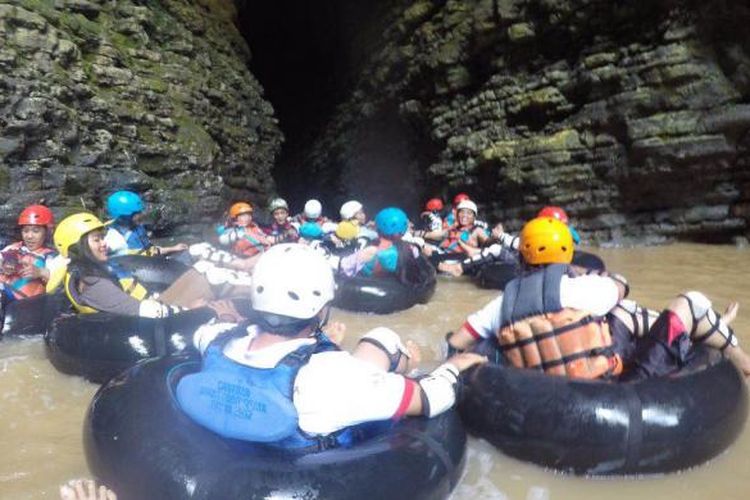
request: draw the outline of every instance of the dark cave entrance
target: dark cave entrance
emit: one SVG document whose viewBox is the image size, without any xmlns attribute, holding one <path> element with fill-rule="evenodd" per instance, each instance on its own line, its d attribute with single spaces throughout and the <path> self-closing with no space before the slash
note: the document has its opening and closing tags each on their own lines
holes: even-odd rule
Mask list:
<svg viewBox="0 0 750 500">
<path fill-rule="evenodd" d="M 363 63 L 382 38 L 383 13 L 389 2 L 374 2 L 362 0 L 332 0 L 325 2 L 310 0 L 279 0 L 275 2 L 236 0 L 238 11 L 238 25 L 252 52 L 250 68 L 265 90 L 265 96 L 273 106 L 285 139 L 273 173 L 280 194 L 298 209 L 309 196 L 321 197 L 328 215 L 337 215 L 337 205 L 346 198 L 355 197 L 373 212 L 386 204 L 397 204 L 413 210 L 421 198 L 423 161 L 418 160 L 425 142 L 400 119 L 395 106 L 387 106 L 363 122 L 352 144 L 347 144 L 343 162 L 324 166 L 325 170 L 312 179 L 306 161 L 313 145 L 333 118 L 337 106 L 348 99 Z"/>
</svg>

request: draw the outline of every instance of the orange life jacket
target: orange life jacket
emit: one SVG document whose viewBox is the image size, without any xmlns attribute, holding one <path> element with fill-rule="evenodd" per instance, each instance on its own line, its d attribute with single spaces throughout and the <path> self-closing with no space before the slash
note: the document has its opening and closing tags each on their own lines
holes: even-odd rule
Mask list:
<svg viewBox="0 0 750 500">
<path fill-rule="evenodd" d="M 6 292 L 14 299 L 21 299 L 40 295 L 46 292 L 46 284 L 40 279 L 23 278 L 20 274 L 23 264 L 30 264 L 40 268 L 45 266 L 47 256 L 56 252 L 53 249 L 42 247 L 32 252 L 28 250 L 22 242 L 18 242 L 8 246 L 2 253 L 3 259 L 3 271 L 0 275 L 0 283 L 6 284 Z"/>
<path fill-rule="evenodd" d="M 475 238 L 473 238 L 473 233 L 477 226 L 473 224 L 469 228 L 463 228 L 455 225 L 450 228 L 448 232 L 448 236 L 440 243 L 440 247 L 448 252 L 459 253 L 466 253 L 465 249 L 459 244 L 459 240 L 471 246 L 478 247 L 478 245 Z"/>
<path fill-rule="evenodd" d="M 241 235 L 234 244 L 232 248 L 234 253 L 247 257 L 251 257 L 264 251 L 266 246 L 263 242 L 267 237 L 260 227 L 255 224 L 251 224 L 251 225 L 244 227 L 244 234 Z"/>
<path fill-rule="evenodd" d="M 590 379 L 615 375 L 622 373 L 622 359 L 612 351 L 612 342 L 606 318 L 593 316 L 589 312 L 561 307 L 559 295 L 561 277 L 569 272 L 567 266 L 552 265 L 529 275 L 516 278 L 507 285 L 503 299 L 503 310 L 498 338 L 502 350 L 512 366 L 542 370 L 547 374 Z"/>
</svg>

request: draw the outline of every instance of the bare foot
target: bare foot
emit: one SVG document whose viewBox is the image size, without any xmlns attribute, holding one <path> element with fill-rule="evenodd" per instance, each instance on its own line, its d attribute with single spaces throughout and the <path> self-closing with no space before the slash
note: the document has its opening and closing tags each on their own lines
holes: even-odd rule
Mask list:
<svg viewBox="0 0 750 500">
<path fill-rule="evenodd" d="M 724 312 L 721 316 L 721 320 L 728 325 L 732 323 L 736 317 L 738 312 L 739 306 L 738 302 L 734 301 L 729 304 Z"/>
<path fill-rule="evenodd" d="M 101 485 L 97 488 L 95 481 L 88 479 L 75 479 L 60 487 L 60 496 L 61 500 L 117 500 L 116 494 L 105 486 Z"/>
<path fill-rule="evenodd" d="M 456 277 L 462 276 L 463 272 L 462 267 L 460 263 L 454 263 L 442 262 L 438 264 L 438 270 Z"/>
</svg>

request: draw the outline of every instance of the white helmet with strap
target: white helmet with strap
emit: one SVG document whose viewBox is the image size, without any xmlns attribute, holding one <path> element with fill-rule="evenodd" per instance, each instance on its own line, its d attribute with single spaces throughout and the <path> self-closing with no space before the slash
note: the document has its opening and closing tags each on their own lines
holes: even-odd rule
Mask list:
<svg viewBox="0 0 750 500">
<path fill-rule="evenodd" d="M 475 214 L 475 217 L 478 213 L 478 209 L 476 203 L 470 200 L 463 200 L 457 205 L 456 210 L 457 212 L 463 209 L 467 209 L 471 211 Z"/>
<path fill-rule="evenodd" d="M 363 205 L 359 202 L 355 200 L 351 200 L 346 202 L 341 206 L 340 211 L 340 215 L 342 220 L 349 220 L 355 217 L 358 212 L 363 209 Z"/>
<path fill-rule="evenodd" d="M 310 319 L 317 315 L 326 304 L 333 300 L 335 291 L 335 283 L 332 269 L 324 257 L 313 249 L 301 244 L 279 244 L 272 247 L 261 256 L 253 270 L 251 294 L 251 300 L 254 311 L 300 319 Z"/>
<path fill-rule="evenodd" d="M 316 199 L 310 199 L 305 203 L 304 208 L 304 215 L 309 219 L 316 219 L 320 217 L 322 213 L 322 204 Z"/>
<path fill-rule="evenodd" d="M 289 209 L 287 202 L 282 198 L 275 198 L 270 202 L 269 206 L 269 210 L 272 214 L 275 210 L 279 209 L 283 209 L 282 208 L 288 211 Z"/>
</svg>

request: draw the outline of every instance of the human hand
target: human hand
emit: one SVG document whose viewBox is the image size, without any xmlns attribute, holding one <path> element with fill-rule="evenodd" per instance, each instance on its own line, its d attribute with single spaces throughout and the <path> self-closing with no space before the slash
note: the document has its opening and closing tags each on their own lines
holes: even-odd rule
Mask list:
<svg viewBox="0 0 750 500">
<path fill-rule="evenodd" d="M 323 331 L 328 338 L 336 345 L 341 345 L 345 337 L 346 331 L 346 326 L 343 322 L 334 321 L 327 324 L 323 329 Z"/>
<path fill-rule="evenodd" d="M 485 363 L 488 361 L 488 357 L 473 353 L 459 353 L 448 358 L 447 362 L 456 367 L 460 373 L 475 365 Z"/>
<path fill-rule="evenodd" d="M 491 232 L 491 236 L 496 239 L 500 239 L 501 237 L 504 233 L 504 228 L 502 224 L 498 222 L 493 228 Z"/>
<path fill-rule="evenodd" d="M 21 268 L 19 273 L 21 277 L 25 278 L 34 279 L 38 279 L 44 277 L 44 274 L 42 273 L 42 269 L 29 262 L 21 262 Z"/>
<path fill-rule="evenodd" d="M 218 300 L 209 302 L 206 305 L 214 311 L 217 319 L 221 322 L 238 323 L 244 318 L 236 309 L 231 300 Z"/>
<path fill-rule="evenodd" d="M 421 362 L 422 358 L 421 351 L 419 347 L 415 342 L 411 340 L 407 340 L 404 344 L 409 356 L 407 360 L 405 369 L 404 369 L 403 373 L 409 373 L 413 370 L 417 368 Z"/>
</svg>

